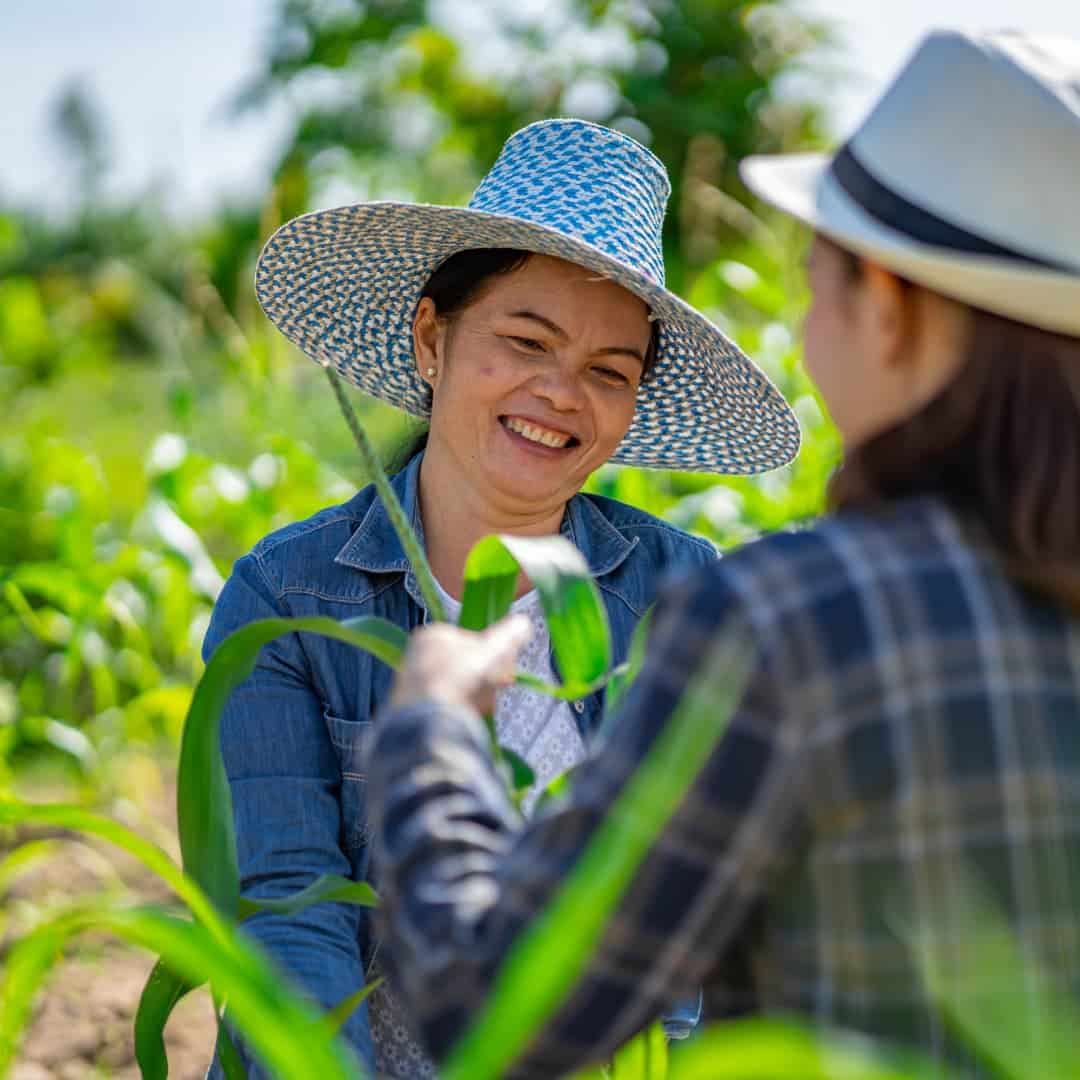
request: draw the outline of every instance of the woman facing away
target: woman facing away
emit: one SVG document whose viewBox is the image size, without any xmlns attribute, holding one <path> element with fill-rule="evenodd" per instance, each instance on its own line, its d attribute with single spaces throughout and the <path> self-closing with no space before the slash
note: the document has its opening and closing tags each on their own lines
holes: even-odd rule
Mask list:
<svg viewBox="0 0 1080 1080">
<path fill-rule="evenodd" d="M 1022 954 L 1061 992 L 1080 998 L 1080 209 L 1080 42 L 939 31 L 927 38 L 852 139 L 836 155 L 750 160 L 743 173 L 751 187 L 816 230 L 808 267 L 813 299 L 805 327 L 805 361 L 844 437 L 845 459 L 831 486 L 832 513 L 808 531 L 770 536 L 708 565 L 664 594 L 656 613 L 645 667 L 611 738 L 580 768 L 567 798 L 525 825 L 513 817 L 493 776 L 475 705 L 501 681 L 528 629 L 512 618 L 482 635 L 431 627 L 416 634 L 375 737 L 369 782 L 388 964 L 433 1053 L 443 1055 L 477 1013 L 510 946 L 556 893 L 630 777 L 657 742 L 686 687 L 732 682 L 731 656 L 741 657 L 741 678 L 729 723 L 624 893 L 575 987 L 541 1026 L 508 1076 L 550 1078 L 600 1059 L 658 1014 L 664 1002 L 700 983 L 718 1009 L 783 1012 L 901 1042 L 976 1075 L 980 1068 L 933 1002 L 914 945 L 928 949 L 954 1001 L 977 1015 L 1011 1017 L 1008 1037 L 1038 1077 L 1071 1075 L 1054 1055 L 1026 971 L 1009 972 L 1014 997 L 1001 1003 L 999 971 L 987 971 L 971 894 L 989 894 Z M 485 851 L 465 886 L 448 870 Z"/>
<path fill-rule="evenodd" d="M 781 465 L 797 450 L 798 428 L 786 404 L 761 373 L 716 327 L 664 289 L 660 232 L 669 185 L 661 162 L 619 132 L 575 120 L 534 123 L 513 136 L 466 209 L 375 202 L 308 215 L 286 224 L 268 243 L 257 270 L 257 295 L 272 321 L 308 354 L 390 403 L 431 420 L 425 446 L 391 482 L 423 543 L 449 615 L 459 612 L 466 554 L 486 534 L 564 535 L 582 550 L 598 582 L 610 622 L 615 662 L 625 657 L 633 627 L 653 599 L 662 572 L 713 561 L 712 547 L 634 508 L 578 492 L 589 474 L 609 460 L 654 467 L 753 472 Z M 222 747 L 232 792 L 243 894 L 255 898 L 287 897 L 323 874 L 368 877 L 370 834 L 361 748 L 375 712 L 388 698 L 392 672 L 365 653 L 316 635 L 284 636 L 263 650 L 253 675 L 232 694 L 222 720 Z M 204 650 L 208 657 L 227 635 L 253 619 L 285 615 L 382 616 L 409 630 L 430 617 L 385 506 L 369 486 L 346 503 L 268 536 L 237 563 L 214 611 Z M 284 971 L 326 1009 L 346 999 L 379 969 L 380 957 L 365 910 L 326 902 L 290 919 L 261 913 L 244 925 Z M 501 694 L 495 712 L 499 739 L 533 766 L 537 790 L 582 759 L 599 718 L 601 693 L 570 704 L 511 687 Z M 383 1075 L 406 1078 L 434 1075 L 391 991 L 382 986 L 347 1022 L 343 1033 L 363 1061 Z M 556 676 L 536 594 L 525 581 L 513 608 L 535 628 L 521 667 L 550 681 Z M 698 997 L 668 1012 L 670 1035 L 686 1034 L 697 1020 Z"/>
</svg>

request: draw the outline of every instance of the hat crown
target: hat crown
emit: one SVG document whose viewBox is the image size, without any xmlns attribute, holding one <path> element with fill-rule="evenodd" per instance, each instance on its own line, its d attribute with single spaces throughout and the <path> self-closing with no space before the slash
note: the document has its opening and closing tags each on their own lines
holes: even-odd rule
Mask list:
<svg viewBox="0 0 1080 1080">
<path fill-rule="evenodd" d="M 664 165 L 649 150 L 623 133 L 581 120 L 553 120 L 533 123 L 511 136 L 468 204 L 470 209 L 512 217 L 550 228 L 591 245 L 659 285 L 664 283 L 662 227 L 670 185 Z"/>
<path fill-rule="evenodd" d="M 1080 43 L 1006 32 L 981 35 L 939 30 L 927 36 L 848 144 L 863 166 L 891 191 L 941 219 L 1005 247 L 1039 254 L 1049 262 L 1080 268 L 1080 217 L 1076 204 L 1077 178 L 1080 174 Z"/>
</svg>

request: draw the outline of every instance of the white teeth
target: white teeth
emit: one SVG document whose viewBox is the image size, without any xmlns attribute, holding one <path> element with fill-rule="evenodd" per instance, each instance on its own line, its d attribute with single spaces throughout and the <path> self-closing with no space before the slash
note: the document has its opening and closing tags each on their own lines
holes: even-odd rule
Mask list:
<svg viewBox="0 0 1080 1080">
<path fill-rule="evenodd" d="M 511 430 L 534 442 L 554 448 L 563 448 L 570 440 L 570 436 L 559 434 L 537 426 L 532 425 L 520 419 L 512 417 L 505 420 L 505 425 Z"/>
</svg>

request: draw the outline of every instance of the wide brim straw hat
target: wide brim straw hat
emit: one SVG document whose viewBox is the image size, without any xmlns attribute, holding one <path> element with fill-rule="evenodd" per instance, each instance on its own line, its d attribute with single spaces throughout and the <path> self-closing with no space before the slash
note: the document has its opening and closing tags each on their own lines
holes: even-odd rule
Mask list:
<svg viewBox="0 0 1080 1080">
<path fill-rule="evenodd" d="M 256 292 L 263 309 L 281 331 L 315 361 L 335 370 L 362 390 L 412 414 L 426 418 L 430 412 L 430 390 L 415 370 L 411 324 L 423 287 L 434 270 L 453 253 L 474 248 L 511 248 L 558 257 L 608 278 L 643 299 L 660 325 L 658 354 L 651 376 L 640 386 L 633 423 L 613 456 L 613 462 L 652 468 L 746 474 L 783 466 L 795 456 L 799 443 L 798 423 L 786 402 L 761 371 L 714 324 L 664 287 L 661 229 L 670 186 L 662 163 L 646 148 L 620 132 L 583 121 L 555 120 L 534 123 L 512 135 L 466 208 L 395 202 L 370 202 L 307 214 L 285 224 L 267 241 L 256 270 Z"/>
<path fill-rule="evenodd" d="M 944 295 L 1027 324 L 1068 335 L 1080 335 L 1080 42 L 1005 32 L 978 35 L 939 30 L 928 35 L 853 136 L 835 153 L 751 157 L 742 162 L 742 178 L 758 195 L 847 248 Z"/>
</svg>

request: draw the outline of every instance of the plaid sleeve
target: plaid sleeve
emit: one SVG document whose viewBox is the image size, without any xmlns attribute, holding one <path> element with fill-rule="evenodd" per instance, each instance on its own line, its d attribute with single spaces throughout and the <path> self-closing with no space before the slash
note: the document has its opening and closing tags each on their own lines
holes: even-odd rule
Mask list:
<svg viewBox="0 0 1080 1080">
<path fill-rule="evenodd" d="M 482 1003 L 513 940 L 546 905 L 576 862 L 623 786 L 649 751 L 685 690 L 732 676 L 722 668 L 736 641 L 740 657 L 752 656 L 734 715 L 722 739 L 634 876 L 578 984 L 538 1034 L 511 1075 L 547 1078 L 601 1059 L 659 1014 L 667 1003 L 698 988 L 707 972 L 713 984 L 724 975 L 714 967 L 737 937 L 774 875 L 783 873 L 798 823 L 799 787 L 794 766 L 795 742 L 778 704 L 777 674 L 766 652 L 752 645 L 754 630 L 720 564 L 713 564 L 667 592 L 658 609 L 645 668 L 603 747 L 576 771 L 570 795 L 526 825 L 513 810 L 487 752 L 483 721 L 469 710 L 424 703 L 382 716 L 371 761 L 374 842 L 390 971 L 434 1055 L 444 1056 Z"/>
</svg>

